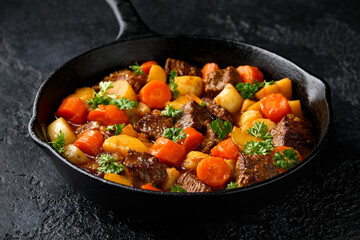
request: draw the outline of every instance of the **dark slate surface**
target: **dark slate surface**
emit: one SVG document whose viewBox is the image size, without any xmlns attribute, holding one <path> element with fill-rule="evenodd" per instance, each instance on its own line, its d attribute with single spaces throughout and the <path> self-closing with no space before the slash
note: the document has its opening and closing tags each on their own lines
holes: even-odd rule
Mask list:
<svg viewBox="0 0 360 240">
<path fill-rule="evenodd" d="M 191 238 L 220 239 L 292 239 L 296 238 L 315 239 L 360 239 L 360 123 L 360 57 L 360 9 L 358 1 L 318 1 L 300 0 L 288 2 L 278 0 L 268 1 L 164 1 L 133 1 L 144 21 L 156 31 L 163 34 L 194 34 L 216 36 L 241 40 L 274 51 L 327 80 L 330 84 L 333 92 L 334 126 L 329 143 L 313 166 L 314 171 L 304 177 L 279 201 L 249 213 L 233 213 L 230 206 L 223 206 L 226 213 L 222 219 L 212 220 L 201 219 L 180 225 L 178 221 L 170 219 L 149 221 L 141 217 L 122 216 L 109 211 L 79 195 L 60 177 L 49 159 L 30 138 L 27 132 L 27 126 L 35 94 L 42 81 L 54 70 L 67 60 L 87 50 L 113 41 L 117 34 L 118 27 L 112 12 L 104 1 L 93 0 L 79 1 L 1 0 L 0 5 L 0 187 L 0 238 L 11 239 L 23 238 L 66 239 L 187 239 Z"/>
</svg>

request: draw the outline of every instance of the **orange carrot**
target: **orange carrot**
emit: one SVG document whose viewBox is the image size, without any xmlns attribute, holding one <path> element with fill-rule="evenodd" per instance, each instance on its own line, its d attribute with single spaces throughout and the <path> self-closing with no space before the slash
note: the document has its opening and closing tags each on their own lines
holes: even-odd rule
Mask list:
<svg viewBox="0 0 360 240">
<path fill-rule="evenodd" d="M 93 156 L 97 156 L 101 151 L 102 145 L 104 141 L 103 135 L 102 135 L 100 131 L 96 130 L 87 130 L 79 136 L 79 138 L 73 144 L 86 154 Z"/>
<path fill-rule="evenodd" d="M 288 102 L 288 101 L 282 94 L 278 93 L 274 93 L 269 95 L 268 95 L 261 100 L 260 103 L 261 111 L 264 116 L 269 119 L 276 123 L 280 121 L 283 117 L 290 113 L 292 113 L 291 108 Z"/>
<path fill-rule="evenodd" d="M 256 67 L 251 66 L 247 65 L 244 65 L 240 66 L 236 69 L 240 75 L 241 78 L 243 83 L 249 83 L 253 84 L 255 80 L 259 82 L 263 82 L 264 80 L 262 72 Z"/>
<path fill-rule="evenodd" d="M 152 61 L 148 61 L 141 64 L 141 68 L 146 75 L 148 75 L 150 70 L 153 64 L 154 65 L 158 65 L 156 61 L 150 60 Z"/>
<path fill-rule="evenodd" d="M 212 156 L 208 157 L 207 157 L 200 161 L 196 169 L 198 178 L 207 185 L 214 188 L 220 187 L 224 186 L 229 179 L 231 174 L 231 170 L 230 168 L 226 163 L 223 158 L 215 157 L 210 157 Z"/>
<path fill-rule="evenodd" d="M 144 103 L 151 108 L 156 108 L 160 109 L 164 107 L 165 103 L 171 99 L 172 95 L 169 86 L 164 82 L 156 80 L 153 80 L 148 83 L 141 89 L 139 93 L 140 101 Z"/>
<path fill-rule="evenodd" d="M 184 146 L 174 142 L 171 140 L 164 137 L 159 137 L 155 142 L 151 148 L 149 149 L 149 153 L 153 155 L 158 158 L 160 162 L 170 165 L 170 166 L 179 167 L 182 162 L 185 158 L 186 154 L 186 150 Z"/>
<path fill-rule="evenodd" d="M 201 71 L 202 73 L 202 78 L 205 79 L 206 75 L 210 72 L 214 71 L 219 70 L 219 68 L 217 64 L 215 63 L 206 63 L 202 69 Z"/>
<path fill-rule="evenodd" d="M 120 109 L 114 105 L 100 105 L 94 110 L 93 110 L 88 114 L 87 119 L 89 121 L 99 121 L 101 124 L 106 125 L 122 124 L 123 123 L 128 124 L 129 122 L 129 118 L 125 111 Z"/>
<path fill-rule="evenodd" d="M 184 139 L 179 141 L 178 143 L 182 144 L 185 148 L 187 152 L 188 152 L 195 149 L 196 148 L 201 144 L 204 139 L 204 136 L 199 132 L 193 128 L 191 127 L 189 127 L 183 130 L 186 134 L 186 138 Z"/>
<path fill-rule="evenodd" d="M 87 114 L 88 113 L 86 105 L 80 98 L 71 96 L 73 97 L 68 96 L 70 97 L 65 98 L 62 102 L 56 113 L 57 117 L 62 117 L 74 124 L 81 124 L 85 123 Z"/>
<path fill-rule="evenodd" d="M 148 183 L 144 185 L 140 188 L 142 189 L 156 191 L 161 191 L 161 190 L 153 186 L 152 183 Z"/>
<path fill-rule="evenodd" d="M 276 152 L 281 151 L 282 154 L 283 152 L 283 151 L 287 149 L 291 149 L 291 147 L 281 146 L 277 146 L 279 147 L 274 148 L 272 152 L 271 153 L 270 158 L 271 156 L 271 162 L 274 163 L 273 157 Z M 297 157 L 301 158 L 298 160 L 300 161 L 304 160 L 303 159 L 298 151 L 292 148 L 297 154 Z M 284 169 L 278 168 L 278 171 L 281 173 L 287 171 Z"/>
<path fill-rule="evenodd" d="M 229 139 L 224 140 L 215 146 L 211 151 L 211 155 L 215 157 L 219 157 L 227 159 L 232 159 L 236 160 L 239 155 L 239 150 L 231 138 L 227 138 Z"/>
</svg>

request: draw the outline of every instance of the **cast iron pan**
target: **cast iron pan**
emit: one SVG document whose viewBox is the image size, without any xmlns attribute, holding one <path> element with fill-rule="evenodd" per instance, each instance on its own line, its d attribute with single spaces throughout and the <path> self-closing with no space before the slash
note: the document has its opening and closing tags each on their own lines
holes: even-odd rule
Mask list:
<svg viewBox="0 0 360 240">
<path fill-rule="evenodd" d="M 229 214 L 229 210 L 234 211 L 242 211 L 274 199 L 282 191 L 295 184 L 304 173 L 305 166 L 309 166 L 309 162 L 314 160 L 328 138 L 331 119 L 330 88 L 326 82 L 310 74 L 289 61 L 271 52 L 239 41 L 198 36 L 162 36 L 151 31 L 141 20 L 129 1 L 121 0 L 107 0 L 114 11 L 120 25 L 120 32 L 118 38 L 115 42 L 87 52 L 67 62 L 46 79 L 40 88 L 35 98 L 32 117 L 29 124 L 30 135 L 50 156 L 61 175 L 76 189 L 87 197 L 100 203 L 104 206 L 111 209 L 129 213 L 156 214 L 165 213 L 178 215 L 184 213 L 202 212 L 212 214 L 223 211 L 212 206 L 218 206 L 217 202 L 221 202 L 223 206 L 230 206 L 225 214 Z M 293 82 L 293 89 L 296 99 L 300 99 L 303 107 L 312 123 L 317 144 L 313 152 L 300 164 L 288 171 L 278 176 L 251 186 L 225 191 L 206 193 L 179 193 L 147 191 L 114 183 L 95 176 L 72 164 L 54 150 L 48 143 L 46 132 L 46 126 L 52 118 L 62 99 L 79 87 L 90 86 L 115 70 L 123 69 L 137 61 L 155 60 L 163 66 L 167 57 L 181 59 L 201 68 L 205 62 L 217 62 L 221 68 L 231 65 L 236 67 L 242 64 L 254 65 L 260 68 L 267 79 L 280 79 L 288 76 Z"/>
</svg>

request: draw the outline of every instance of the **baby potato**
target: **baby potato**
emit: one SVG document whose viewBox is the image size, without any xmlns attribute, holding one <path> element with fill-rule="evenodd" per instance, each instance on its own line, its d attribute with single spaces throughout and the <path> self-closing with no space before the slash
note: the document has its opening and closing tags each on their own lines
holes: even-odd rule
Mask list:
<svg viewBox="0 0 360 240">
<path fill-rule="evenodd" d="M 242 127 L 246 124 L 246 123 L 258 118 L 263 118 L 262 114 L 258 111 L 254 110 L 248 110 L 243 113 L 242 114 L 240 118 L 239 126 Z"/>
<path fill-rule="evenodd" d="M 180 76 L 174 78 L 174 82 L 178 85 L 177 88 L 177 90 L 181 93 L 178 95 L 194 94 L 195 96 L 199 96 L 202 94 L 203 88 L 203 81 L 201 77 L 195 76 Z"/>
<path fill-rule="evenodd" d="M 117 96 L 117 98 L 126 98 L 132 101 L 136 101 L 138 100 L 138 96 L 137 95 L 129 83 L 125 80 L 117 80 L 112 83 L 113 88 L 108 89 L 106 92 L 108 94 Z"/>
<path fill-rule="evenodd" d="M 227 84 L 221 92 L 214 98 L 214 102 L 223 107 L 231 113 L 233 113 L 239 110 L 243 104 L 244 100 L 240 94 L 232 84 Z"/>
<path fill-rule="evenodd" d="M 64 118 L 61 117 L 54 121 L 48 126 L 47 131 L 51 141 L 55 141 L 56 140 L 58 135 L 60 132 L 64 133 L 65 141 L 65 145 L 71 144 L 75 142 L 76 138 L 76 137 L 69 124 Z"/>
</svg>

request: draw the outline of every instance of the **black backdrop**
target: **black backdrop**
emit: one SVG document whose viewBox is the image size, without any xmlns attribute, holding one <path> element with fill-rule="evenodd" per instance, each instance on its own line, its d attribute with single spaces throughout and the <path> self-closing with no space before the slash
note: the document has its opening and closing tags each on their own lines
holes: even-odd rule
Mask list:
<svg viewBox="0 0 360 240">
<path fill-rule="evenodd" d="M 35 94 L 42 81 L 54 70 L 67 60 L 85 51 L 112 41 L 117 36 L 118 27 L 114 16 L 105 1 L 94 0 L 80 1 L 1 0 L 0 5 L 0 203 L 0 238 L 11 239 L 23 238 L 108 239 L 118 238 L 131 239 L 250 239 L 338 238 L 345 239 L 360 238 L 360 139 L 360 79 L 360 13 L 360 7 L 357 1 L 310 1 L 306 0 L 288 1 L 255 1 L 251 0 L 235 1 L 171 1 L 159 0 L 147 1 L 133 0 L 134 5 L 145 22 L 154 30 L 162 34 L 190 34 L 214 36 L 235 39 L 259 46 L 279 54 L 327 80 L 331 86 L 334 112 L 334 126 L 330 140 L 308 176 L 304 176 L 281 200 L 249 213 L 233 212 L 230 206 L 224 206 L 224 217 L 217 219 L 194 219 L 193 212 L 187 217 L 193 221 L 179 221 L 174 210 L 174 218 L 160 219 L 156 221 L 150 221 L 141 216 L 130 217 L 109 211 L 83 197 L 66 184 L 56 171 L 49 158 L 43 154 L 27 134 L 27 126 Z"/>
</svg>

